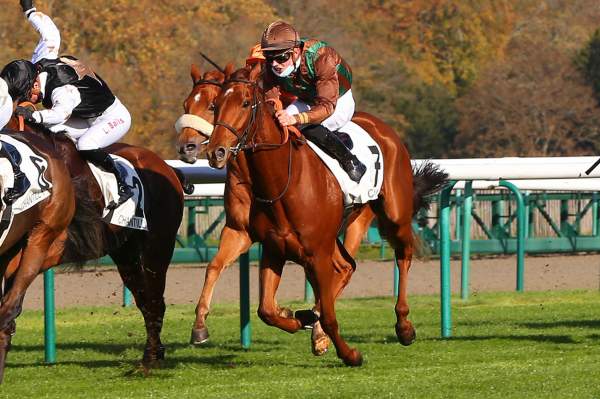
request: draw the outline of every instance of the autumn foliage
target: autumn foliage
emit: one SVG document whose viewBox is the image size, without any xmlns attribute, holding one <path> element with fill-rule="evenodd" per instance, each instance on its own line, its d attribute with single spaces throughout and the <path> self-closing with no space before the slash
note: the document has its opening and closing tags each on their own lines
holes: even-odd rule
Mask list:
<svg viewBox="0 0 600 399">
<path fill-rule="evenodd" d="M 584 65 L 590 65 L 592 35 L 600 25 L 600 11 L 595 0 L 350 0 L 331 1 L 263 0 L 181 1 L 138 0 L 84 1 L 37 0 L 36 5 L 54 18 L 62 33 L 62 52 L 87 60 L 107 82 L 132 113 L 134 124 L 125 141 L 155 149 L 165 158 L 175 158 L 173 124 L 182 112 L 182 103 L 190 88 L 189 68 L 192 62 L 209 69 L 198 54 L 203 51 L 222 64 L 232 61 L 241 66 L 249 48 L 258 41 L 263 28 L 271 21 L 282 18 L 295 24 L 303 36 L 320 38 L 329 42 L 349 61 L 354 73 L 353 89 L 359 109 L 374 113 L 393 125 L 409 145 L 414 157 L 595 154 L 600 150 L 600 136 L 597 128 L 600 116 L 594 90 L 600 91 L 600 73 L 586 73 Z M 30 58 L 38 36 L 22 16 L 17 0 L 0 0 L 0 62 L 6 63 L 15 58 Z"/>
</svg>

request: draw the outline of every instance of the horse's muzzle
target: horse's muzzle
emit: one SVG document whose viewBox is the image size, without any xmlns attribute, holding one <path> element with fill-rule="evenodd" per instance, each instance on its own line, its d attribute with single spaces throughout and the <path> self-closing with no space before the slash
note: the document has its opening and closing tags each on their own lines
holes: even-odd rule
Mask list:
<svg viewBox="0 0 600 399">
<path fill-rule="evenodd" d="M 209 163 L 211 167 L 220 169 L 224 167 L 226 163 L 229 151 L 226 147 L 220 146 L 213 151 L 208 153 Z"/>
<path fill-rule="evenodd" d="M 198 148 L 196 144 L 193 144 L 189 143 L 184 146 L 180 146 L 178 152 L 180 156 L 179 157 L 180 160 L 187 163 L 195 163 L 198 157 Z"/>
</svg>

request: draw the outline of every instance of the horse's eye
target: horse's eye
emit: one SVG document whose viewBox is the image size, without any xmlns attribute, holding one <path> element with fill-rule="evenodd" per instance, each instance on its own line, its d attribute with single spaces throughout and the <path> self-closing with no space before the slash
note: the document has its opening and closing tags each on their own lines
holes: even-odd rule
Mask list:
<svg viewBox="0 0 600 399">
<path fill-rule="evenodd" d="M 215 109 L 215 105 L 214 103 L 210 103 L 208 109 L 210 111 L 214 111 Z"/>
<path fill-rule="evenodd" d="M 248 100 L 244 100 L 243 105 L 243 107 L 248 107 L 250 105 L 250 101 Z"/>
</svg>

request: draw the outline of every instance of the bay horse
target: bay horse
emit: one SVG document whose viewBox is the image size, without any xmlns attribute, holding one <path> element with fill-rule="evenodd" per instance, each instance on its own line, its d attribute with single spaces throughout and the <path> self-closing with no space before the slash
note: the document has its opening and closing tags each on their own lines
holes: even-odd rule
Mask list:
<svg viewBox="0 0 600 399">
<path fill-rule="evenodd" d="M 265 99 L 257 80 L 262 68 L 257 64 L 254 68 L 243 68 L 226 77 L 222 92 L 216 102 L 215 127 L 208 143 L 207 152 L 211 167 L 222 168 L 244 153 L 256 204 L 251 208 L 250 225 L 257 238 L 264 246 L 260 265 L 260 300 L 258 315 L 266 323 L 293 334 L 304 326 L 304 321 L 294 317 L 285 317 L 277 312 L 275 297 L 285 261 L 291 260 L 303 266 L 320 304 L 320 321 L 325 332 L 333 341 L 337 354 L 347 366 L 362 365 L 362 356 L 358 350 L 349 347 L 339 333 L 334 306 L 337 290 L 344 276 L 336 272 L 333 259 L 336 248 L 342 250 L 335 238 L 345 218 L 342 193 L 334 176 L 313 151 L 299 141 L 282 140 L 283 135 L 273 116 L 273 110 L 265 105 Z M 379 231 L 395 250 L 395 257 L 400 273 L 398 296 L 395 309 L 397 319 L 395 329 L 399 341 L 406 346 L 415 340 L 415 329 L 408 319 L 407 276 L 413 254 L 414 242 L 411 219 L 419 209 L 427 205 L 426 195 L 438 190 L 447 182 L 447 175 L 430 163 L 426 163 L 413 173 L 408 152 L 398 136 L 390 127 L 375 117 L 358 112 L 353 120 L 366 130 L 380 146 L 383 153 L 385 168 L 381 193 L 377 199 L 355 209 L 350 218 L 356 217 L 361 209 L 368 208 L 377 216 Z"/>
<path fill-rule="evenodd" d="M 80 158 L 72 141 L 63 133 L 55 134 L 39 124 L 26 124 L 24 132 L 16 133 L 17 121 L 13 118 L 4 133 L 24 143 L 48 162 L 45 178 L 52 183 L 51 196 L 26 211 L 16 215 L 5 241 L 0 247 L 0 276 L 4 276 L 5 282 L 0 309 L 0 381 L 4 371 L 6 358 L 16 326 L 15 320 L 21 312 L 24 296 L 28 287 L 38 274 L 56 265 L 68 263 L 81 263 L 109 254 L 114 261 L 125 285 L 133 294 L 137 306 L 143 315 L 147 337 L 140 368 L 145 374 L 163 358 L 165 350 L 160 338 L 165 310 L 164 293 L 166 273 L 174 250 L 176 234 L 183 216 L 183 179 L 157 155 L 146 149 L 118 143 L 108 147 L 108 151 L 126 159 L 134 166 L 143 184 L 144 206 L 149 231 L 135 230 L 107 224 L 101 219 L 104 202 L 101 191 L 87 163 Z"/>
<path fill-rule="evenodd" d="M 226 217 L 225 225 L 221 231 L 218 251 L 207 267 L 202 291 L 196 307 L 196 317 L 192 328 L 191 344 L 200 345 L 208 341 L 209 333 L 206 323 L 216 282 L 224 269 L 235 261 L 242 253 L 246 252 L 257 239 L 250 226 L 250 215 L 254 200 L 251 188 L 251 180 L 243 152 L 236 160 L 232 160 L 228 165 L 224 198 Z M 214 117 L 215 101 L 220 93 L 226 74 L 233 73 L 233 67 L 230 63 L 223 72 L 217 70 L 209 71 L 203 75 L 196 65 L 191 66 L 192 89 L 183 104 L 184 114 L 176 124 L 178 133 L 177 148 L 180 160 L 193 164 L 198 158 L 206 153 L 206 146 L 212 130 L 212 124 Z M 369 207 L 364 207 L 345 230 L 343 246 L 352 257 L 357 251 L 361 241 L 374 218 L 374 214 Z M 338 296 L 349 280 L 354 269 L 354 263 L 336 249 L 334 259 L 338 271 L 344 275 L 336 291 Z M 312 328 L 311 338 L 312 354 L 323 355 L 329 346 L 329 340 L 317 319 Z M 291 316 L 291 310 L 277 307 L 279 314 Z"/>
</svg>

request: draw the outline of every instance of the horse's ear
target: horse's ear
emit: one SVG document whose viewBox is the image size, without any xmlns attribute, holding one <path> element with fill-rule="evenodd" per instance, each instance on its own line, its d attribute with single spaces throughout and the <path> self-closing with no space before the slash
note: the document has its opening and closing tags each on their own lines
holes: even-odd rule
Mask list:
<svg viewBox="0 0 600 399">
<path fill-rule="evenodd" d="M 191 76 L 192 80 L 194 83 L 201 79 L 202 75 L 200 68 L 197 65 L 193 64 L 191 66 Z"/>
<path fill-rule="evenodd" d="M 231 76 L 234 71 L 234 66 L 231 62 L 227 64 L 224 70 L 225 77 L 225 81 L 226 80 Z"/>
<path fill-rule="evenodd" d="M 252 68 L 250 72 L 249 79 L 251 81 L 256 81 L 260 74 L 262 69 L 262 67 L 261 63 L 256 63 Z"/>
</svg>

